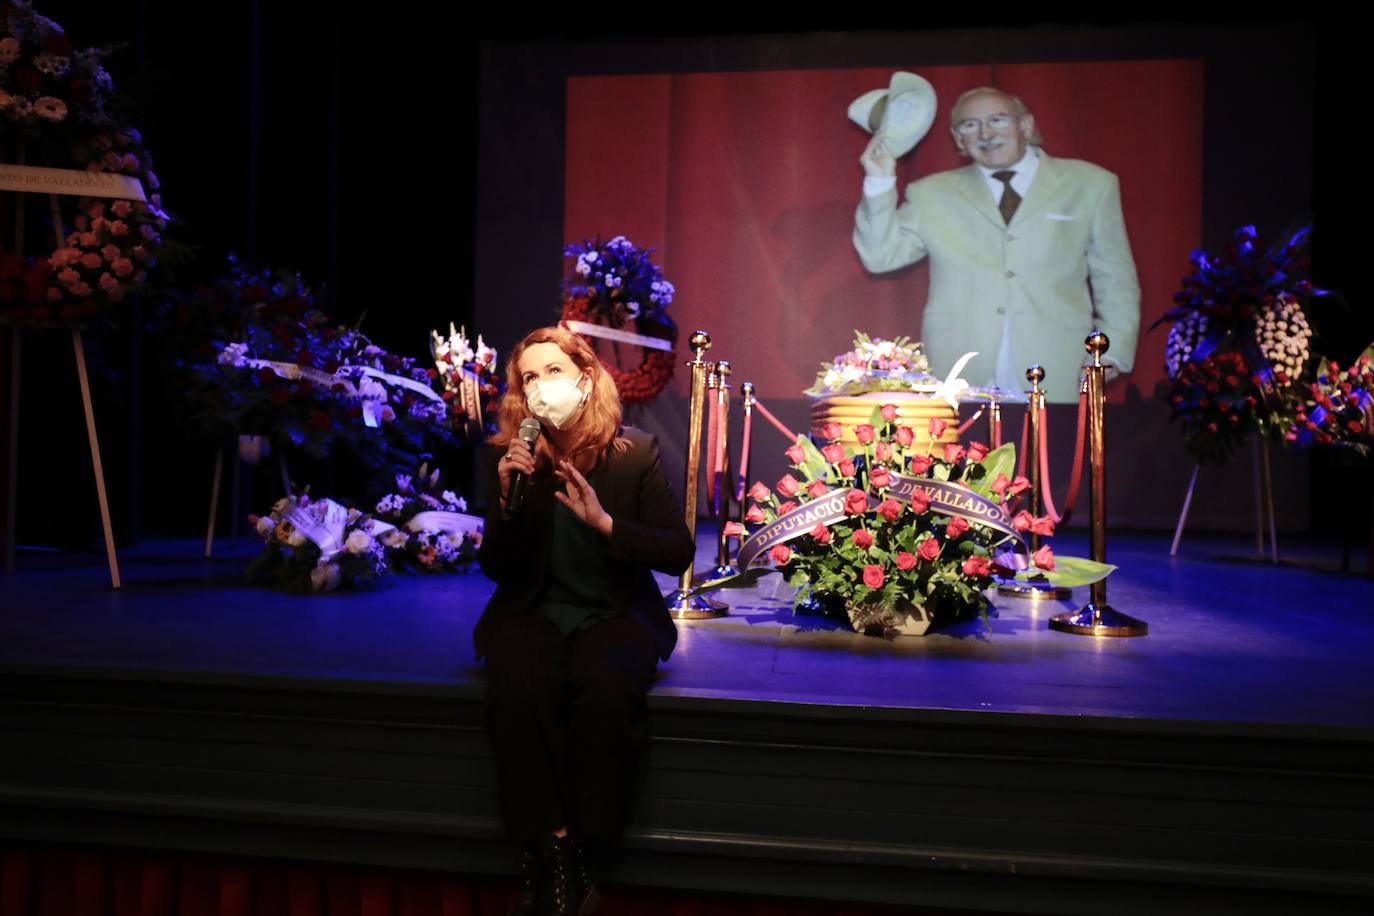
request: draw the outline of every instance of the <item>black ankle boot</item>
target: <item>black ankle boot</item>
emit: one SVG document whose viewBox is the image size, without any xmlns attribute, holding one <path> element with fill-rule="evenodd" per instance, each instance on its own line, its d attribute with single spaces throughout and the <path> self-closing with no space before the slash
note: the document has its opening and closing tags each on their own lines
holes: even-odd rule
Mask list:
<svg viewBox="0 0 1374 916">
<path fill-rule="evenodd" d="M 543 902 L 551 916 L 587 916 L 595 912 L 599 904 L 599 894 L 587 872 L 584 853 L 580 841 L 567 837 L 551 836 L 547 850 L 548 856 L 543 865 L 548 883 L 546 896 Z"/>
<path fill-rule="evenodd" d="M 527 844 L 522 850 L 519 874 L 520 880 L 520 894 L 508 912 L 508 916 L 540 916 L 547 909 L 541 897 L 544 882 L 541 873 L 541 848 L 536 844 Z"/>
</svg>

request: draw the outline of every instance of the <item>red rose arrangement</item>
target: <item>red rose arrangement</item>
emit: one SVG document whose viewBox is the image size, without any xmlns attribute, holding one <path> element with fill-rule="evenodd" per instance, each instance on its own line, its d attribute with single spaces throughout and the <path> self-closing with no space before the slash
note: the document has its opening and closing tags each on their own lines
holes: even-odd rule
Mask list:
<svg viewBox="0 0 1374 916">
<path fill-rule="evenodd" d="M 1251 431 L 1277 436 L 1292 424 L 1294 402 L 1309 361 L 1311 333 L 1302 305 L 1318 293 L 1305 277 L 1309 265 L 1305 251 L 1308 227 L 1266 250 L 1258 245 L 1256 227 L 1246 226 L 1236 231 L 1232 242 L 1219 256 L 1196 250 L 1192 255 L 1193 272 L 1183 278 L 1181 290 L 1174 295 L 1175 306 L 1155 324 L 1172 323 L 1166 345 L 1166 367 L 1172 384 L 1166 396 L 1174 418 L 1182 423 L 1186 448 L 1197 461 L 1223 463 Z"/>
<path fill-rule="evenodd" d="M 987 525 L 973 513 L 942 513 L 923 489 L 914 489 L 905 499 L 894 496 L 899 477 L 958 483 L 967 492 L 1002 507 L 1030 486 L 1026 478 L 1014 475 L 1014 448 L 1010 443 L 992 451 L 981 443 L 946 446 L 934 454 L 931 442 L 917 450 L 913 430 L 897 426 L 895 407 L 885 405 L 875 410 L 870 422 L 855 429 L 861 450 L 848 450 L 837 441 L 842 429 L 833 423 L 823 431 L 829 441 L 818 449 L 804 437 L 786 451 L 793 468 L 771 488 L 757 481 L 750 490 L 745 521 L 757 530 L 803 505 L 849 487 L 842 515 L 772 548 L 769 557 L 798 590 L 796 605 L 843 608 L 856 631 L 880 635 L 895 633 L 905 608 L 922 607 L 938 623 L 985 613 L 989 603 L 983 591 L 994 583 L 994 575 L 1012 573 L 993 560 L 1023 532 L 1053 534 L 1053 521 L 1022 512 L 1010 519 L 1011 534 Z M 1052 550 L 1044 546 L 1032 560 L 1038 572 L 1051 573 L 1057 566 Z M 933 418 L 929 432 L 932 440 L 942 434 L 945 422 Z"/>
<path fill-rule="evenodd" d="M 1374 373 L 1371 369 L 1372 346 L 1352 364 L 1344 369 L 1334 361 L 1323 361 L 1314 380 L 1308 386 L 1308 396 L 1297 408 L 1294 420 L 1285 434 L 1285 440 L 1300 446 L 1331 445 L 1350 447 L 1365 455 L 1369 450 L 1369 441 L 1374 438 Z"/>
<path fill-rule="evenodd" d="M 132 200 L 59 196 L 59 213 L 67 230 L 56 250 L 36 256 L 13 252 L 0 256 L 0 324 L 77 327 L 98 319 L 112 320 L 127 297 L 143 288 L 160 254 L 169 217 L 163 210 L 158 180 L 139 131 L 113 120 L 113 85 L 103 63 L 107 52 L 95 48 L 75 49 L 60 25 L 37 13 L 30 2 L 13 0 L 0 23 L 0 136 L 13 136 L 27 162 L 127 176 L 140 182 L 147 200 Z M 33 231 L 31 238 L 52 238 Z"/>
</svg>

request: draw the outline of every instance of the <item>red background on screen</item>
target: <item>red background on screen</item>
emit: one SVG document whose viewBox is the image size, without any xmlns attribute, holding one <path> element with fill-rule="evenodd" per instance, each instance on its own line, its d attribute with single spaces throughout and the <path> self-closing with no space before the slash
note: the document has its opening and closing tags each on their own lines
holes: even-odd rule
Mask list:
<svg viewBox="0 0 1374 916">
<path fill-rule="evenodd" d="M 847 349 L 855 328 L 876 336 L 919 336 L 927 282 L 925 263 L 890 274 L 868 274 L 851 244 L 854 210 L 861 194 L 862 172 L 857 160 L 869 136 L 845 117 L 849 103 L 868 90 L 887 86 L 891 69 L 848 69 L 577 77 L 568 79 L 565 238 L 621 235 L 650 248 L 679 293 L 670 310 L 682 331 L 679 352 L 692 328 L 709 330 L 717 345 L 712 355 L 733 360 L 737 380 L 753 379 L 761 397 L 794 397 L 811 384 L 820 363 Z M 1123 208 L 1142 289 L 1141 335 L 1130 383 L 1148 398 L 1163 375 L 1164 329 L 1147 334 L 1148 325 L 1168 308 L 1201 231 L 1203 64 L 1199 59 L 907 67 L 932 83 L 941 103 L 931 133 L 898 164 L 899 187 L 926 174 L 963 165 L 947 132 L 949 106 L 961 92 L 979 85 L 996 85 L 1021 96 L 1031 111 L 1050 155 L 1091 161 L 1120 176 Z M 1110 386 L 1114 401 L 1124 396 L 1124 383 Z M 682 392 L 685 374 L 678 372 L 674 383 Z"/>
</svg>

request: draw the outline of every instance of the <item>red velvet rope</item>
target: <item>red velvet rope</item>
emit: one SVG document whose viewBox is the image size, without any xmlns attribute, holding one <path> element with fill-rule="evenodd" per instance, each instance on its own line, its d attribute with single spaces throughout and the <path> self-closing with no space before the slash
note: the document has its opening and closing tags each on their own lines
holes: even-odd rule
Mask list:
<svg viewBox="0 0 1374 916">
<path fill-rule="evenodd" d="M 1067 523 L 1075 506 L 1082 476 L 1087 409 L 1087 392 L 1080 393 L 1074 452 L 1074 461 L 1062 514 L 1056 512 L 1050 493 L 1048 472 L 1047 425 L 1043 420 L 1040 427 L 1039 457 L 1043 487 L 1043 501 L 1047 513 L 1057 525 Z"/>
<path fill-rule="evenodd" d="M 734 498 L 737 504 L 742 504 L 745 496 L 749 466 L 752 420 L 752 410 L 745 411 L 740 455 L 740 467 L 736 485 Z"/>
<path fill-rule="evenodd" d="M 798 436 L 785 426 L 772 415 L 756 397 L 754 407 L 788 439 L 790 443 L 794 444 Z"/>
<path fill-rule="evenodd" d="M 719 456 L 718 442 L 719 438 L 719 403 L 716 389 L 707 388 L 706 395 L 709 400 L 707 411 L 708 416 L 706 440 L 706 489 L 707 501 L 711 508 L 712 514 L 716 514 L 716 479 L 719 468 L 718 460 Z"/>
<path fill-rule="evenodd" d="M 1028 404 L 1027 410 L 1023 418 L 1023 422 L 1020 443 L 1017 455 L 1016 476 L 1025 476 L 1027 447 L 1029 440 L 1030 406 Z"/>
</svg>

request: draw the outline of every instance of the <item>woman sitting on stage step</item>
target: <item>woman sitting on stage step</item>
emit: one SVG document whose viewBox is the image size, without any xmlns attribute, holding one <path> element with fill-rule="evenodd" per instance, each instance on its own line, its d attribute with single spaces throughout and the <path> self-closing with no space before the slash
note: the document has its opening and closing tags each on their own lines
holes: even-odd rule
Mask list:
<svg viewBox="0 0 1374 916">
<path fill-rule="evenodd" d="M 621 406 L 613 382 L 585 341 L 571 333 L 552 326 L 531 332 L 513 350 L 507 365 L 508 389 L 500 405 L 499 433 L 492 441 L 498 452 L 479 564 L 498 586 L 474 631 L 475 649 L 487 660 L 487 732 L 496 762 L 501 810 L 508 833 L 524 846 L 522 894 L 512 913 L 590 914 L 599 898 L 584 865 L 589 850 L 598 860 L 618 844 L 646 738 L 643 701 L 659 659 L 669 658 L 677 633 L 650 569 L 678 575 L 694 560 L 694 546 L 680 503 L 665 478 L 653 436 L 621 425 Z M 531 446 L 521 435 L 521 426 L 542 432 Z"/>
</svg>

